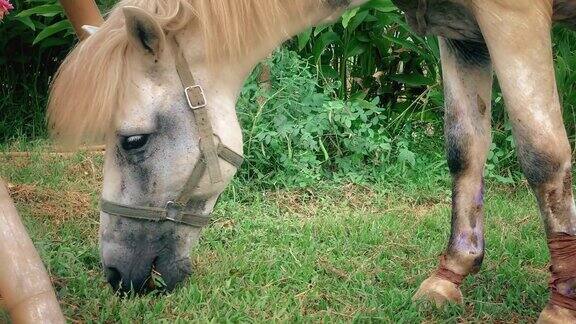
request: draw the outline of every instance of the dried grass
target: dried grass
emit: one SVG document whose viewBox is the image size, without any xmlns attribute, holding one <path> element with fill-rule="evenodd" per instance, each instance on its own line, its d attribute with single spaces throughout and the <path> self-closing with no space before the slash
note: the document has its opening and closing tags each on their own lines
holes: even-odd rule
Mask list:
<svg viewBox="0 0 576 324">
<path fill-rule="evenodd" d="M 30 210 L 30 215 L 39 218 L 46 218 L 57 224 L 64 222 L 72 218 L 76 219 L 81 218 L 91 218 L 95 215 L 91 195 L 87 193 L 71 190 L 59 191 L 40 187 L 36 185 L 24 184 L 8 184 L 9 193 L 18 205 L 24 206 Z"/>
</svg>

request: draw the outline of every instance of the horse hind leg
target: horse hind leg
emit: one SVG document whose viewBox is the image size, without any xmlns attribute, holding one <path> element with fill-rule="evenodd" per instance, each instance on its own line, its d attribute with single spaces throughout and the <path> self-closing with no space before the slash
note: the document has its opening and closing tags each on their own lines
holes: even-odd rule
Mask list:
<svg viewBox="0 0 576 324">
<path fill-rule="evenodd" d="M 576 211 L 572 190 L 571 149 L 563 123 L 561 107 L 555 80 L 550 32 L 552 21 L 552 5 L 550 1 L 520 0 L 512 2 L 477 0 L 476 16 L 489 48 L 494 66 L 502 89 L 517 145 L 519 159 L 525 175 L 536 196 L 546 230 L 551 258 L 551 279 L 550 283 L 551 297 L 548 304 L 539 317 L 539 323 L 576 323 Z"/>
<path fill-rule="evenodd" d="M 483 173 L 491 141 L 491 102 L 493 75 L 489 54 L 485 44 L 481 43 L 451 40 L 440 38 L 440 44 L 446 103 L 445 108 L 445 137 L 448 163 L 453 180 L 452 215 L 451 234 L 447 249 L 442 256 L 438 270 L 422 283 L 414 298 L 430 300 L 439 306 L 447 302 L 462 303 L 462 294 L 459 287 L 466 276 L 479 270 L 484 256 L 483 217 Z"/>
</svg>

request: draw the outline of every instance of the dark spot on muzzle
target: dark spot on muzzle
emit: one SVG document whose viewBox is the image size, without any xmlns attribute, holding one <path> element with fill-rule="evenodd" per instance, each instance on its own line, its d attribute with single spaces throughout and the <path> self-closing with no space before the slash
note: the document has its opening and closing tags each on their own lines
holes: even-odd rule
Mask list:
<svg viewBox="0 0 576 324">
<path fill-rule="evenodd" d="M 154 291 L 163 292 L 168 292 L 173 290 L 191 274 L 191 264 L 188 258 L 176 260 L 173 256 L 167 255 L 157 257 L 148 262 L 139 262 L 127 263 L 127 266 L 104 265 L 105 276 L 108 282 L 116 292 L 127 295 L 131 293 L 142 294 L 146 294 Z"/>
<path fill-rule="evenodd" d="M 120 284 L 122 279 L 122 276 L 120 272 L 114 267 L 105 267 L 104 272 L 105 270 L 105 275 L 108 282 L 113 288 L 114 290 L 118 290 Z"/>
<path fill-rule="evenodd" d="M 189 248 L 185 236 L 190 235 L 183 226 L 172 222 L 151 222 L 113 216 L 112 217 L 105 213 L 100 213 L 107 226 L 101 231 L 100 242 L 100 251 L 103 268 L 107 280 L 115 291 L 122 293 L 132 293 L 143 294 L 155 291 L 171 291 L 191 274 L 191 262 L 189 256 Z"/>
<path fill-rule="evenodd" d="M 143 269 L 138 269 L 132 268 L 127 271 L 116 266 L 105 266 L 105 272 L 107 280 L 115 291 L 122 294 L 134 293 L 141 294 L 149 293 L 151 290 L 148 285 L 152 269 L 152 263 L 149 266 Z"/>
</svg>

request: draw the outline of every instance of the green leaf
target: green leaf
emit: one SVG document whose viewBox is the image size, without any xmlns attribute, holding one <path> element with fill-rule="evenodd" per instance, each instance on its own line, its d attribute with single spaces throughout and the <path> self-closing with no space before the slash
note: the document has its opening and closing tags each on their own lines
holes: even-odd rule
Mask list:
<svg viewBox="0 0 576 324">
<path fill-rule="evenodd" d="M 345 28 L 347 28 L 349 23 L 353 17 L 357 14 L 360 8 L 358 7 L 344 13 L 342 16 L 342 26 Z"/>
<path fill-rule="evenodd" d="M 40 32 L 36 37 L 33 42 L 33 45 L 35 45 L 39 42 L 46 38 L 51 36 L 57 33 L 68 29 L 72 27 L 69 21 L 67 20 L 63 20 L 47 27 Z"/>
<path fill-rule="evenodd" d="M 62 7 L 60 5 L 56 4 L 46 4 L 48 5 L 43 5 L 31 8 L 23 11 L 17 14 L 16 17 L 20 18 L 24 17 L 28 17 L 32 15 L 38 14 L 39 15 L 46 15 L 62 13 L 63 11 Z"/>
<path fill-rule="evenodd" d="M 338 78 L 339 74 L 338 73 L 332 66 L 328 65 L 322 65 L 320 68 L 321 72 L 324 77 L 332 78 L 334 79 Z"/>
<path fill-rule="evenodd" d="M 366 7 L 371 8 L 372 8 L 378 11 L 387 13 L 389 12 L 393 12 L 397 10 L 397 7 L 393 4 L 391 0 L 373 0 L 366 4 Z"/>
<path fill-rule="evenodd" d="M 365 48 L 363 44 L 356 39 L 354 37 L 347 45 L 345 51 L 345 58 L 349 58 L 354 56 L 359 55 L 365 51 Z"/>
<path fill-rule="evenodd" d="M 322 34 L 321 36 L 315 44 L 313 51 L 314 58 L 316 62 L 320 59 L 320 57 L 324 51 L 327 47 L 329 45 L 336 42 L 340 39 L 339 35 L 332 31 L 328 31 L 328 32 Z"/>
<path fill-rule="evenodd" d="M 322 32 L 330 27 L 330 25 L 319 25 L 321 26 L 317 26 L 314 30 L 314 36 L 317 36 L 322 33 Z"/>
<path fill-rule="evenodd" d="M 27 16 L 28 17 L 17 17 L 17 20 L 21 22 L 32 30 L 35 31 L 36 29 L 36 27 L 34 23 L 31 19 L 31 18 Z"/>
<path fill-rule="evenodd" d="M 69 43 L 71 41 L 67 40 L 69 39 L 57 37 L 59 38 L 53 37 L 55 38 L 47 38 L 43 40 L 40 44 L 40 47 L 43 48 L 47 48 L 57 46 L 65 45 Z"/>
<path fill-rule="evenodd" d="M 366 11 L 362 11 L 355 15 L 348 26 L 349 31 L 352 32 L 356 30 L 360 25 L 361 24 L 365 21 L 368 16 L 369 18 L 369 12 L 365 10 Z"/>
<path fill-rule="evenodd" d="M 398 74 L 394 75 L 391 75 L 390 78 L 391 79 L 409 86 L 430 86 L 434 84 L 435 80 L 424 76 L 419 74 Z"/>
<path fill-rule="evenodd" d="M 310 28 L 305 31 L 297 36 L 298 42 L 298 48 L 300 52 L 307 44 L 310 41 L 312 33 L 312 28 Z"/>
<path fill-rule="evenodd" d="M 414 44 L 408 41 L 396 37 L 392 37 L 385 34 L 383 34 L 382 37 L 383 38 L 399 45 L 404 48 L 412 50 L 417 53 L 423 56 L 428 55 L 424 51 Z"/>
<path fill-rule="evenodd" d="M 411 165 L 413 167 L 415 167 L 416 163 L 415 157 L 415 153 L 414 153 L 407 149 L 403 148 L 404 149 L 400 149 L 399 153 L 398 160 L 400 163 L 407 163 Z"/>
</svg>

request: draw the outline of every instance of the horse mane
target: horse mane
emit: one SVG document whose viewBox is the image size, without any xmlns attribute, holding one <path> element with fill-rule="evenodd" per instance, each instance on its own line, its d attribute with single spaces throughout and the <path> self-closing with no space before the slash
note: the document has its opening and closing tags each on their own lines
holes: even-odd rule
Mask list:
<svg viewBox="0 0 576 324">
<path fill-rule="evenodd" d="M 76 46 L 63 62 L 56 75 L 51 90 L 48 111 L 48 122 L 52 135 L 65 144 L 76 146 L 83 142 L 103 142 L 105 135 L 113 127 L 114 117 L 131 92 L 133 56 L 136 52 L 129 43 L 125 27 L 125 23 L 121 8 L 125 6 L 137 6 L 152 14 L 166 33 L 175 33 L 183 30 L 192 24 L 200 29 L 204 39 L 204 47 L 207 63 L 216 60 L 236 59 L 243 56 L 258 42 L 283 32 L 280 28 L 294 19 L 303 19 L 305 8 L 310 8 L 311 1 L 320 4 L 328 0 L 122 0 L 112 10 L 107 19 L 98 32 Z"/>
</svg>

